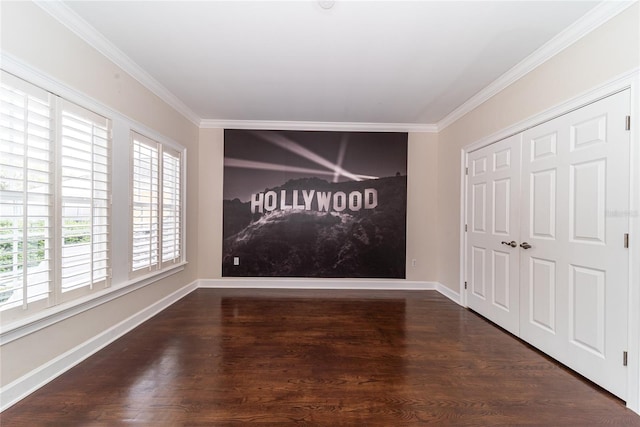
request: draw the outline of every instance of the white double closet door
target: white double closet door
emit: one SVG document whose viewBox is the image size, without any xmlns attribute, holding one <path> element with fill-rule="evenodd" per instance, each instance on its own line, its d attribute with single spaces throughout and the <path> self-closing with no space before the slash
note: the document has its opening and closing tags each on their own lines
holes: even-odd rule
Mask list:
<svg viewBox="0 0 640 427">
<path fill-rule="evenodd" d="M 474 152 L 468 154 L 466 275 L 467 285 L 467 306 L 623 399 L 627 392 L 627 376 L 622 354 L 627 350 L 628 330 L 629 255 L 624 243 L 630 219 L 622 213 L 629 212 L 629 133 L 625 128 L 625 118 L 629 114 L 630 96 L 628 90 L 610 96 Z"/>
</svg>

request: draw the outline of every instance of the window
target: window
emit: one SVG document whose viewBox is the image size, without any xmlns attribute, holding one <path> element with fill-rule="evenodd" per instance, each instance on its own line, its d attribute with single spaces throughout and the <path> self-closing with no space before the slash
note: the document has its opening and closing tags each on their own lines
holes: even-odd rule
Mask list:
<svg viewBox="0 0 640 427">
<path fill-rule="evenodd" d="M 184 213 L 184 174 L 185 148 L 74 90 L 35 75 L 30 76 L 45 85 L 40 87 L 0 69 L 0 319 L 4 330 L 12 330 L 34 319 L 56 322 L 75 309 L 76 305 L 87 301 L 90 305 L 121 294 L 128 286 L 147 286 L 181 265 L 185 261 Z M 131 131 L 135 127 L 142 130 L 147 136 Z M 128 172 L 113 176 L 113 171 Z M 113 134 L 120 139 L 114 143 Z"/>
<path fill-rule="evenodd" d="M 0 119 L 0 308 L 5 319 L 20 317 L 108 286 L 109 266 L 110 167 L 111 122 L 107 119 L 2 71 Z"/>
<path fill-rule="evenodd" d="M 61 136 L 60 174 L 62 247 L 61 252 L 61 285 L 63 294 L 87 285 L 104 282 L 108 277 L 109 205 L 110 190 L 109 185 L 109 125 L 106 119 L 65 101 L 60 101 L 62 107 L 60 132 Z"/>
<path fill-rule="evenodd" d="M 162 236 L 162 263 L 174 262 L 180 259 L 181 251 L 181 197 L 180 157 L 179 153 L 165 149 L 163 152 L 163 162 L 162 177 L 163 181 Z"/>
<path fill-rule="evenodd" d="M 132 215 L 131 270 L 135 275 L 149 272 L 180 261 L 182 256 L 181 156 L 180 152 L 132 131 Z"/>
</svg>

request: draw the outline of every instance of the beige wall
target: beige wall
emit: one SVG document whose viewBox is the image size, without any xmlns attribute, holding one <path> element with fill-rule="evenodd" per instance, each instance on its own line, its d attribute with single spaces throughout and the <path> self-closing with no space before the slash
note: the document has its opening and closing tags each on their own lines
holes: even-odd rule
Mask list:
<svg viewBox="0 0 640 427">
<path fill-rule="evenodd" d="M 438 281 L 458 292 L 460 281 L 460 154 L 463 147 L 579 95 L 623 73 L 638 67 L 640 63 L 639 7 L 637 3 L 484 103 L 439 133 L 437 202 L 438 206 L 438 240 L 439 244 L 438 271 Z"/>
<path fill-rule="evenodd" d="M 110 302 L 0 347 L 2 361 L 0 375 L 3 386 L 37 368 L 146 308 L 197 278 L 198 168 L 198 128 L 175 111 L 132 78 L 53 19 L 38 7 L 29 2 L 3 2 L 0 26 L 2 51 L 8 53 L 66 85 L 95 99 L 108 107 L 118 111 L 187 147 L 187 249 L 188 263 L 184 271 Z M 128 188 L 113 188 L 114 192 L 128 191 Z"/>
<path fill-rule="evenodd" d="M 220 129 L 200 129 L 200 135 L 199 182 L 200 186 L 199 203 L 199 217 L 198 232 L 201 237 L 199 243 L 199 278 L 206 279 L 221 279 L 222 263 L 222 216 L 223 182 L 224 148 L 223 143 L 224 131 Z"/>
<path fill-rule="evenodd" d="M 437 194 L 438 152 L 438 135 L 434 133 L 410 133 L 408 143 L 408 170 L 407 193 L 407 259 L 406 276 L 407 280 L 422 281 L 437 281 L 437 255 L 438 251 L 437 238 L 438 223 L 436 198 Z M 416 267 L 412 266 L 412 259 L 416 259 Z"/>
</svg>

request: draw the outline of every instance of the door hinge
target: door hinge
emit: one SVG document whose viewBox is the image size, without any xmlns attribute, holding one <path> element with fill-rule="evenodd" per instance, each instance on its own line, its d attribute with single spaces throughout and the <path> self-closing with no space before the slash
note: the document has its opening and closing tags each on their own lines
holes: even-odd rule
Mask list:
<svg viewBox="0 0 640 427">
<path fill-rule="evenodd" d="M 630 126 L 631 118 L 628 114 L 625 119 L 625 130 L 630 130 Z"/>
<path fill-rule="evenodd" d="M 467 283 L 465 280 L 464 284 L 464 288 L 466 291 L 467 287 Z"/>
<path fill-rule="evenodd" d="M 464 230 L 466 233 L 468 231 L 468 227 L 466 223 L 465 225 Z"/>
<path fill-rule="evenodd" d="M 624 248 L 629 248 L 629 233 L 625 233 L 624 236 Z"/>
<path fill-rule="evenodd" d="M 467 166 L 465 169 L 465 175 L 468 175 L 468 172 L 469 170 Z"/>
<path fill-rule="evenodd" d="M 628 355 L 627 351 L 623 351 L 623 366 L 627 366 L 628 364 Z"/>
</svg>

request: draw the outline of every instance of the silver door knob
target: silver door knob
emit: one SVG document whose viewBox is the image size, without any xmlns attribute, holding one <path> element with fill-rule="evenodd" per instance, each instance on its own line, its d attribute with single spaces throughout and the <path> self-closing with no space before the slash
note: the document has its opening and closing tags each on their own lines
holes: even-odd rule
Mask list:
<svg viewBox="0 0 640 427">
<path fill-rule="evenodd" d="M 514 241 L 508 242 L 504 241 L 500 242 L 505 245 L 511 246 L 512 247 L 516 247 L 517 245 L 518 244 Z"/>
<path fill-rule="evenodd" d="M 519 245 L 524 249 L 528 249 L 532 247 L 531 245 L 526 242 L 523 242 Z"/>
</svg>

